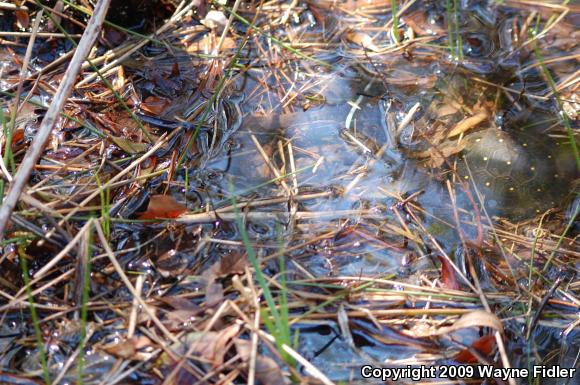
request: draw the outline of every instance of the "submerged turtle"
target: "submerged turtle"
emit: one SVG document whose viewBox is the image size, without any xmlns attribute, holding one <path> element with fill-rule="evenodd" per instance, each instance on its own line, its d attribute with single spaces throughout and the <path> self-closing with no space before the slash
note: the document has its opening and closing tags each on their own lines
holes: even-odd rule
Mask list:
<svg viewBox="0 0 580 385">
<path fill-rule="evenodd" d="M 561 205 L 565 199 L 573 193 L 573 181 L 579 177 L 570 142 L 563 134 L 561 138 L 553 138 L 544 133 L 527 131 L 523 129 L 504 131 L 494 128 L 489 129 L 466 136 L 467 143 L 457 165 L 457 171 L 460 177 L 466 180 L 472 179 L 482 197 L 486 208 L 489 214 L 507 217 L 511 219 L 522 219 Z"/>
</svg>

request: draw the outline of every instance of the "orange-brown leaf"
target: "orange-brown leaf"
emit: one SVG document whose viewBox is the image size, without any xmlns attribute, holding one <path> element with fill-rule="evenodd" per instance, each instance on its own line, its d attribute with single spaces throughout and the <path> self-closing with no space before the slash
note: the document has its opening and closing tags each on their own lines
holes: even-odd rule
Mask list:
<svg viewBox="0 0 580 385">
<path fill-rule="evenodd" d="M 154 115 L 161 115 L 170 103 L 167 99 L 155 96 L 149 96 L 140 105 L 141 109 Z"/>
<path fill-rule="evenodd" d="M 446 258 L 440 256 L 439 258 L 441 263 L 441 279 L 443 287 L 455 290 L 459 290 L 460 286 L 456 277 L 456 273 L 451 264 Z"/>
<path fill-rule="evenodd" d="M 473 343 L 471 347 L 476 350 L 484 356 L 490 355 L 493 350 L 495 346 L 495 337 L 492 335 L 487 335 L 480 338 Z M 458 362 L 463 363 L 477 363 L 478 360 L 468 349 L 464 349 L 457 354 L 454 359 Z"/>
<path fill-rule="evenodd" d="M 27 11 L 23 10 L 16 10 L 15 13 L 18 28 L 23 29 L 24 29 L 28 28 L 29 24 L 29 15 Z"/>
<path fill-rule="evenodd" d="M 168 195 L 151 195 L 147 210 L 140 215 L 138 219 L 157 219 L 176 218 L 188 210 L 186 207 L 178 203 L 172 196 Z"/>
</svg>

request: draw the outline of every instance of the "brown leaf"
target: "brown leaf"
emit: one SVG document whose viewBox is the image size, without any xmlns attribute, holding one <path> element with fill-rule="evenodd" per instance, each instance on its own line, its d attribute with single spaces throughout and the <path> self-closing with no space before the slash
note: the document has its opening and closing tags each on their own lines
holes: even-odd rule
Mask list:
<svg viewBox="0 0 580 385">
<path fill-rule="evenodd" d="M 115 145 L 124 151 L 129 154 L 134 154 L 144 152 L 148 149 L 148 145 L 144 143 L 138 143 L 134 141 L 125 138 L 119 137 L 111 136 L 111 140 L 113 141 Z"/>
<path fill-rule="evenodd" d="M 16 18 L 17 22 L 17 27 L 21 29 L 26 29 L 29 27 L 29 23 L 30 21 L 28 12 L 24 10 L 16 10 L 15 13 Z"/>
<path fill-rule="evenodd" d="M 436 168 L 441 166 L 444 163 L 445 159 L 452 155 L 456 154 L 460 152 L 464 149 L 467 144 L 467 141 L 461 141 L 459 144 L 455 142 L 448 142 L 440 145 L 436 148 L 432 148 L 428 150 L 416 153 L 415 156 L 419 158 L 428 158 L 425 164 L 428 167 Z"/>
<path fill-rule="evenodd" d="M 64 9 L 64 3 L 62 0 L 58 0 L 55 5 L 52 12 L 47 24 L 47 30 L 53 32 L 51 31 L 55 31 L 58 27 L 56 26 L 61 23 L 62 17 L 62 13 Z"/>
<path fill-rule="evenodd" d="M 186 207 L 180 204 L 170 195 L 152 195 L 150 198 L 147 210 L 139 215 L 139 219 L 157 219 L 176 218 L 188 210 Z"/>
<path fill-rule="evenodd" d="M 222 284 L 218 283 L 214 281 L 210 281 L 206 286 L 205 290 L 205 294 L 206 304 L 208 307 L 212 307 L 222 302 L 224 295 L 224 290 Z"/>
<path fill-rule="evenodd" d="M 488 327 L 496 330 L 503 334 L 503 325 L 500 319 L 495 314 L 482 310 L 476 310 L 465 314 L 455 322 L 452 326 L 439 328 L 435 335 L 449 334 L 458 330 L 473 327 Z"/>
<path fill-rule="evenodd" d="M 354 31 L 349 31 L 345 36 L 347 40 L 357 45 L 359 45 L 366 49 L 376 52 L 381 51 L 374 43 L 372 38 L 367 34 L 362 32 Z"/>
<path fill-rule="evenodd" d="M 448 259 L 444 258 L 446 257 L 438 256 L 441 263 L 441 280 L 444 287 L 449 289 L 458 290 L 461 288 L 457 280 L 456 273 Z"/>
<path fill-rule="evenodd" d="M 190 333 L 185 336 L 185 343 L 180 346 L 174 346 L 174 349 L 183 353 L 190 351 L 194 355 L 202 358 L 212 363 L 213 367 L 216 367 L 222 365 L 224 361 L 224 357 L 227 352 L 226 348 L 232 338 L 234 338 L 239 332 L 241 326 L 234 324 L 226 328 L 217 332 L 213 331 L 205 332 L 196 332 Z"/>
<path fill-rule="evenodd" d="M 480 338 L 473 343 L 471 347 L 476 350 L 480 353 L 485 356 L 489 356 L 492 352 L 494 348 L 496 343 L 494 335 L 487 335 Z M 455 361 L 462 363 L 477 363 L 479 360 L 471 353 L 469 349 L 464 349 L 457 354 L 454 358 Z"/>
<path fill-rule="evenodd" d="M 264 385 L 285 385 L 286 383 L 282 371 L 277 363 L 272 358 L 258 354 L 256 358 L 255 368 L 256 370 L 256 378 Z M 235 342 L 236 349 L 242 360 L 243 361 L 248 362 L 251 355 L 251 342 L 246 340 L 236 339 Z"/>
<path fill-rule="evenodd" d="M 475 127 L 484 121 L 488 119 L 488 115 L 484 110 L 470 117 L 464 119 L 457 123 L 453 129 L 449 133 L 446 137 L 450 138 L 454 137 L 466 132 Z"/>
<path fill-rule="evenodd" d="M 155 96 L 149 96 L 141 103 L 140 108 L 145 111 L 151 114 L 156 115 L 161 115 L 166 109 L 170 105 L 170 101 L 164 98 L 159 97 Z"/>
<path fill-rule="evenodd" d="M 120 341 L 121 342 L 101 347 L 105 352 L 119 358 L 134 360 L 142 360 L 146 358 L 139 354 L 138 350 L 150 346 L 152 344 L 150 339 L 144 336 L 134 336 L 134 337 Z"/>
<path fill-rule="evenodd" d="M 245 272 L 245 267 L 249 265 L 246 254 L 242 255 L 237 252 L 231 252 L 223 257 L 218 263 L 219 267 L 216 271 L 216 276 L 220 277 L 235 274 L 241 274 Z"/>
<path fill-rule="evenodd" d="M 11 144 L 11 148 L 13 152 L 15 152 L 21 149 L 25 146 L 25 131 L 22 129 L 15 129 L 13 133 Z"/>
</svg>

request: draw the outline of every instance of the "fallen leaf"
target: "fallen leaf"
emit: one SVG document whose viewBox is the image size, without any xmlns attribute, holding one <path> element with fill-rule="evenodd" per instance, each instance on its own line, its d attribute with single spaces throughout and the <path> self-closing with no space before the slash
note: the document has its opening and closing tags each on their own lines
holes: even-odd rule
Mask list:
<svg viewBox="0 0 580 385">
<path fill-rule="evenodd" d="M 458 330 L 473 327 L 488 327 L 496 330 L 503 334 L 503 325 L 500 319 L 495 314 L 482 310 L 477 310 L 465 314 L 456 321 L 452 326 L 440 328 L 434 335 L 438 335 L 449 334 Z"/>
<path fill-rule="evenodd" d="M 125 138 L 119 137 L 111 136 L 111 140 L 113 141 L 115 145 L 124 151 L 129 154 L 134 154 L 144 152 L 148 149 L 148 145 L 144 143 L 138 143 L 134 141 Z"/>
<path fill-rule="evenodd" d="M 207 307 L 212 307 L 222 302 L 224 295 L 224 290 L 222 284 L 218 283 L 214 281 L 210 281 L 205 288 L 205 295 L 206 303 Z"/>
<path fill-rule="evenodd" d="M 139 215 L 138 219 L 159 219 L 176 218 L 188 210 L 186 207 L 180 204 L 170 195 L 151 195 L 147 209 L 147 210 Z"/>
<path fill-rule="evenodd" d="M 470 347 L 476 350 L 480 353 L 485 356 L 489 356 L 492 352 L 495 346 L 495 337 L 492 335 L 487 335 L 480 338 L 473 343 Z M 471 353 L 469 349 L 464 349 L 457 354 L 454 358 L 455 361 L 462 363 L 477 363 L 479 360 Z"/>
<path fill-rule="evenodd" d="M 11 143 L 11 148 L 13 152 L 15 152 L 19 150 L 25 146 L 25 131 L 22 129 L 15 129 L 13 133 Z"/>
<path fill-rule="evenodd" d="M 414 154 L 417 158 L 428 158 L 425 164 L 425 166 L 433 168 L 439 167 L 444 163 L 445 159 L 452 155 L 456 154 L 460 152 L 466 147 L 467 143 L 466 141 L 462 141 L 459 143 L 453 142 L 449 142 L 438 145 L 436 149 L 434 148 Z"/>
<path fill-rule="evenodd" d="M 131 360 L 142 360 L 146 359 L 150 355 L 144 354 L 146 355 L 140 354 L 139 350 L 148 347 L 152 345 L 151 340 L 144 336 L 134 336 L 134 337 L 120 341 L 120 342 L 109 345 L 103 346 L 102 348 L 105 352 L 114 356 L 120 358 Z"/>
<path fill-rule="evenodd" d="M 457 136 L 470 130 L 470 129 L 475 127 L 484 121 L 488 119 L 488 114 L 483 111 L 478 113 L 473 116 L 466 118 L 462 120 L 454 126 L 447 136 L 449 138 L 453 138 L 451 137 Z"/>
<path fill-rule="evenodd" d="M 53 11 L 51 11 L 51 16 L 48 21 L 47 26 L 47 30 L 53 32 L 51 31 L 55 31 L 58 27 L 56 26 L 60 24 L 62 20 L 62 16 L 61 16 L 64 9 L 64 3 L 62 0 L 58 0 L 55 5 L 53 9 Z"/>
<path fill-rule="evenodd" d="M 15 13 L 16 18 L 17 22 L 17 27 L 20 29 L 27 29 L 29 26 L 29 15 L 27 11 L 23 10 L 16 10 Z"/>
<path fill-rule="evenodd" d="M 366 49 L 376 52 L 381 51 L 374 43 L 372 38 L 368 34 L 356 31 L 349 31 L 346 35 L 346 39 L 354 44 L 359 45 Z"/>
<path fill-rule="evenodd" d="M 141 103 L 140 108 L 145 111 L 151 114 L 156 115 L 161 115 L 166 109 L 169 106 L 170 102 L 169 100 L 161 97 L 155 96 L 149 96 Z"/>
<path fill-rule="evenodd" d="M 449 260 L 439 255 L 439 259 L 441 263 L 441 280 L 444 287 L 449 289 L 458 290 L 461 288 L 457 280 L 455 271 Z"/>
<path fill-rule="evenodd" d="M 256 379 L 260 381 L 263 385 L 285 385 L 286 383 L 282 371 L 277 363 L 271 358 L 260 354 L 256 355 L 255 368 Z M 251 355 L 251 342 L 246 340 L 236 339 L 235 342 L 236 349 L 243 362 L 248 362 Z"/>
<path fill-rule="evenodd" d="M 227 352 L 226 348 L 230 341 L 239 333 L 240 327 L 237 323 L 219 331 L 199 332 L 188 333 L 184 338 L 185 342 L 173 347 L 174 350 L 182 354 L 189 351 L 193 356 L 197 356 L 210 362 L 215 367 L 222 365 L 224 361 L 224 357 Z"/>
</svg>

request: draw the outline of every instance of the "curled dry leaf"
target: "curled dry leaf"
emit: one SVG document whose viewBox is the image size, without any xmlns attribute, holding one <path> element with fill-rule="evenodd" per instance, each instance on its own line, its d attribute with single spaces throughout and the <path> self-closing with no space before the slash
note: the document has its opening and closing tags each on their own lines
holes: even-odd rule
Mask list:
<svg viewBox="0 0 580 385">
<path fill-rule="evenodd" d="M 466 132 L 475 127 L 484 121 L 488 119 L 488 115 L 486 111 L 482 111 L 470 117 L 464 119 L 457 123 L 453 129 L 449 133 L 447 137 L 450 138 L 454 137 Z"/>
<path fill-rule="evenodd" d="M 496 315 L 483 310 L 478 310 L 471 312 L 464 315 L 455 322 L 452 326 L 440 328 L 435 334 L 440 335 L 449 334 L 461 329 L 472 327 L 488 327 L 496 330 L 503 334 L 503 325 L 500 319 Z"/>
<path fill-rule="evenodd" d="M 380 48 L 375 45 L 372 38 L 367 34 L 362 32 L 354 31 L 349 31 L 345 36 L 347 40 L 366 49 L 376 52 L 380 51 Z"/>
<path fill-rule="evenodd" d="M 176 218 L 188 210 L 186 207 L 180 204 L 170 195 L 152 195 L 150 198 L 147 210 L 139 215 L 138 219 L 167 219 Z"/>
</svg>

